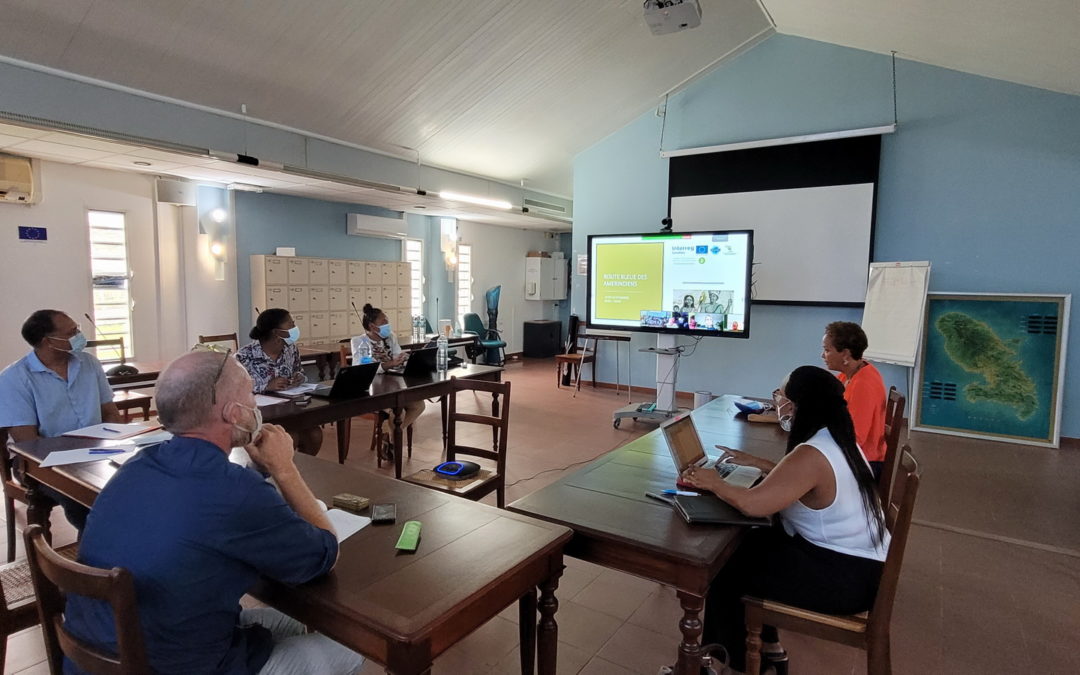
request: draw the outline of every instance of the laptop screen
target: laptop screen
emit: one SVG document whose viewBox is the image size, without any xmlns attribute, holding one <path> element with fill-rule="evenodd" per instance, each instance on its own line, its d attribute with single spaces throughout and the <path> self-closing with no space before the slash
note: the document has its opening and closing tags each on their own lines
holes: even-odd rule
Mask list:
<svg viewBox="0 0 1080 675">
<path fill-rule="evenodd" d="M 665 424 L 662 428 L 674 461 L 680 474 L 688 467 L 700 461 L 706 455 L 691 416 L 688 414 Z"/>
</svg>

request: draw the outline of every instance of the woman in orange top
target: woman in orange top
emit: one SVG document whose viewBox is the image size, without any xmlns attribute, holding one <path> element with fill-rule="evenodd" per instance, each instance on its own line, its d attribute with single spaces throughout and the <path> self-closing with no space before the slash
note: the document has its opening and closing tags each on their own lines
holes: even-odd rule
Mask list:
<svg viewBox="0 0 1080 675">
<path fill-rule="evenodd" d="M 886 405 L 886 392 L 883 380 L 878 370 L 861 356 L 868 345 L 867 337 L 859 325 L 851 322 L 833 322 L 828 325 L 822 341 L 822 357 L 828 370 L 839 371 L 838 377 L 845 386 L 845 399 L 854 424 L 857 442 L 872 469 L 875 479 L 880 476 L 885 457 L 886 447 L 884 432 Z"/>
</svg>

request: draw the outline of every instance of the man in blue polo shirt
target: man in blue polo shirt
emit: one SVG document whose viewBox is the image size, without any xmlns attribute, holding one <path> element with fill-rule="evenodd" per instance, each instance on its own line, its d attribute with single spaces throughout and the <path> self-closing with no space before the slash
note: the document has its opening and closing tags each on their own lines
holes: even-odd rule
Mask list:
<svg viewBox="0 0 1080 675">
<path fill-rule="evenodd" d="M 336 562 L 339 547 L 331 524 L 294 464 L 292 439 L 279 425 L 263 424 L 252 393 L 252 380 L 234 357 L 211 352 L 196 352 L 182 356 L 168 366 L 158 380 L 156 395 L 160 421 L 175 437 L 159 445 L 145 448 L 116 473 L 95 501 L 80 546 L 79 561 L 98 568 L 125 567 L 134 576 L 141 629 L 152 670 L 157 673 L 317 673 L 331 675 L 357 672 L 364 658 L 322 635 L 305 633 L 302 625 L 272 609 L 241 610 L 239 600 L 261 575 L 288 584 L 301 584 L 328 572 Z M 67 629 L 84 641 L 114 653 L 117 648 L 114 621 L 107 604 L 71 594 L 65 612 Z M 243 445 L 253 460 L 272 476 L 277 489 L 255 471 L 229 462 L 230 449 Z M 64 672 L 79 673 L 69 661 Z"/>
<path fill-rule="evenodd" d="M 36 310 L 24 323 L 21 330 L 22 337 L 34 350 L 8 367 L 0 375 L 0 427 L 7 427 L 11 438 L 17 442 L 39 437 L 54 437 L 69 431 L 104 422 L 120 423 L 121 419 L 117 406 L 112 402 L 113 394 L 100 364 L 95 357 L 83 351 L 87 341 L 77 323 L 64 313 L 57 310 Z M 86 519 L 87 508 L 44 486 L 40 486 L 41 492 L 62 505 L 68 520 L 81 531 Z"/>
</svg>

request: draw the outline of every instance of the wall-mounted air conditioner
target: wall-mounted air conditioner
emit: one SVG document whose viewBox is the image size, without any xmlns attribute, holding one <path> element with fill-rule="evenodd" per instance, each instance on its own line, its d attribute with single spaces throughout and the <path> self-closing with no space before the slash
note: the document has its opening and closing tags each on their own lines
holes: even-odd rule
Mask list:
<svg viewBox="0 0 1080 675">
<path fill-rule="evenodd" d="M 353 213 L 347 214 L 347 234 L 355 236 L 365 236 L 398 239 L 404 239 L 407 235 L 407 227 L 403 211 L 396 217 L 387 217 Z"/>
<path fill-rule="evenodd" d="M 35 179 L 34 169 L 30 158 L 0 154 L 0 203 L 34 204 L 41 200 Z"/>
</svg>

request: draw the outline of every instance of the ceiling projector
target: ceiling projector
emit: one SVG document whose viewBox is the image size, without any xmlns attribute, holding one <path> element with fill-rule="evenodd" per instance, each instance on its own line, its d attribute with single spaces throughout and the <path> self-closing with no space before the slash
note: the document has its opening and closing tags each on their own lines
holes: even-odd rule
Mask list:
<svg viewBox="0 0 1080 675">
<path fill-rule="evenodd" d="M 701 22 L 701 8 L 698 0 L 644 0 L 644 18 L 654 36 L 667 34 L 699 26 Z"/>
</svg>

